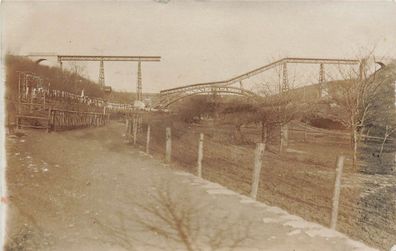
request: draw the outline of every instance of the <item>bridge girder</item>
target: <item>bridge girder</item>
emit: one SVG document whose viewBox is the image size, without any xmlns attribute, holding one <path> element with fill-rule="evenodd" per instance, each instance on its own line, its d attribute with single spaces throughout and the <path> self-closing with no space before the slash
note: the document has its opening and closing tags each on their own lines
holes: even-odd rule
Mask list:
<svg viewBox="0 0 396 251">
<path fill-rule="evenodd" d="M 56 55 L 61 69 L 63 61 L 100 61 L 99 72 L 99 79 L 98 83 L 102 88 L 105 87 L 104 70 L 104 61 L 121 61 L 125 62 L 127 61 L 138 62 L 137 76 L 136 95 L 136 99 L 141 102 L 143 98 L 142 88 L 142 84 L 141 63 L 144 62 L 159 62 L 162 58 L 159 56 L 103 56 L 105 55 L 100 56 L 86 55 Z"/>
<path fill-rule="evenodd" d="M 164 94 L 171 94 L 185 89 L 190 87 L 213 86 L 229 86 L 242 81 L 249 78 L 261 73 L 279 66 L 286 68 L 288 64 L 316 64 L 320 65 L 320 69 L 324 69 L 324 65 L 332 64 L 339 65 L 361 65 L 365 63 L 361 60 L 353 59 L 338 59 L 316 58 L 284 58 L 276 61 L 243 74 L 224 81 L 208 82 L 189 85 L 174 88 L 163 90 L 159 93 Z M 284 80 L 284 85 L 287 84 L 287 77 Z M 281 90 L 282 89 L 287 90 L 286 86 L 282 86 Z M 325 73 L 319 72 L 319 75 Z"/>
<path fill-rule="evenodd" d="M 255 93 L 248 90 L 236 87 L 228 86 L 201 86 L 197 87 L 190 87 L 186 90 L 177 92 L 173 92 L 172 94 L 161 95 L 159 103 L 154 107 L 161 108 L 166 108 L 170 105 L 182 99 L 193 96 L 204 95 L 213 95 L 217 94 L 224 95 L 234 95 L 247 97 L 252 99 L 257 100 L 261 99 L 261 97 Z"/>
<path fill-rule="evenodd" d="M 160 56 L 102 56 L 82 55 L 57 55 L 58 61 L 124 61 L 145 62 L 159 62 L 161 58 Z"/>
</svg>

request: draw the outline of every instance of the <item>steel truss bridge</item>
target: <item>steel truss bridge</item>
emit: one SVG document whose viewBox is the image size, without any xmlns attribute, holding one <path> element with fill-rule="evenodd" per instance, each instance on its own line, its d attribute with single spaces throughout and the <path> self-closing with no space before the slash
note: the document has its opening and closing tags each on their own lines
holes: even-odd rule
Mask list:
<svg viewBox="0 0 396 251">
<path fill-rule="evenodd" d="M 137 62 L 138 64 L 137 72 L 136 99 L 142 101 L 143 97 L 142 92 L 142 79 L 141 62 L 159 62 L 162 58 L 159 56 L 116 56 L 94 55 L 56 55 L 52 53 L 32 53 L 27 57 L 38 57 L 40 58 L 35 62 L 38 63 L 47 59 L 44 57 L 57 57 L 57 60 L 61 69 L 63 69 L 63 62 L 68 61 L 95 61 L 100 62 L 99 67 L 99 75 L 98 82 L 100 87 L 103 88 L 106 86 L 105 84 L 104 61 L 131 62 Z"/>
<path fill-rule="evenodd" d="M 137 77 L 137 100 L 141 102 L 143 98 L 142 91 L 142 79 L 141 66 L 141 62 L 159 62 L 162 57 L 156 56 L 92 56 L 70 55 L 59 55 L 57 56 L 61 69 L 62 67 L 62 61 L 100 61 L 99 74 L 99 84 L 103 89 L 105 86 L 104 65 L 104 61 L 127 61 L 138 62 Z"/>
<path fill-rule="evenodd" d="M 162 109 L 167 107 L 177 101 L 187 97 L 198 95 L 214 95 L 218 94 L 225 95 L 236 95 L 243 96 L 257 100 L 262 100 L 263 97 L 247 89 L 243 88 L 243 81 L 262 73 L 277 67 L 281 67 L 282 80 L 279 85 L 279 93 L 287 92 L 290 88 L 287 68 L 288 64 L 311 64 L 319 66 L 318 82 L 319 90 L 319 94 L 321 91 L 322 85 L 325 81 L 325 65 L 359 65 L 359 78 L 363 77 L 365 65 L 365 60 L 345 59 L 334 59 L 312 58 L 284 58 L 271 63 L 248 72 L 224 81 L 210 82 L 188 85 L 164 90 L 160 91 L 160 97 L 158 102 L 154 107 Z"/>
</svg>

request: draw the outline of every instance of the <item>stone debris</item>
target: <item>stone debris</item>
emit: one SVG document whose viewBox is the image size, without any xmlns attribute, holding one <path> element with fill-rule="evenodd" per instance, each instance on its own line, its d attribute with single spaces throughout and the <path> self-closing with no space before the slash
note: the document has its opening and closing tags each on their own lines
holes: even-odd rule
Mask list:
<svg viewBox="0 0 396 251">
<path fill-rule="evenodd" d="M 209 194 L 216 195 L 222 194 L 220 195 L 235 195 L 236 193 L 230 190 L 226 189 L 211 189 L 207 190 L 208 195 Z"/>
<path fill-rule="evenodd" d="M 296 235 L 301 233 L 301 230 L 299 229 L 295 229 L 297 230 L 294 230 L 288 233 L 287 235 L 289 236 Z"/>
<path fill-rule="evenodd" d="M 257 203 L 256 202 L 256 201 L 252 199 L 248 198 L 244 198 L 240 200 L 240 203 L 245 204 Z"/>
<path fill-rule="evenodd" d="M 261 220 L 265 223 L 277 223 L 281 221 L 279 218 L 264 218 Z"/>
</svg>

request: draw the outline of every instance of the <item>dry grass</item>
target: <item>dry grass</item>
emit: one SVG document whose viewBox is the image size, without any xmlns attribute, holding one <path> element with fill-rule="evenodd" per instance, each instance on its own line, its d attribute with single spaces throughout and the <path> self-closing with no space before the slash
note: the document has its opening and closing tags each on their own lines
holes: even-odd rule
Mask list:
<svg viewBox="0 0 396 251">
<path fill-rule="evenodd" d="M 331 139 L 319 138 L 304 144 L 303 140 L 294 138 L 290 143 L 288 152 L 278 154 L 278 145 L 268 144 L 264 159 L 257 199 L 280 207 L 305 218 L 328 226 L 330 222 L 332 199 L 334 186 L 336 157 L 341 154 L 350 156 L 351 150 L 347 141 L 333 141 L 329 143 Z M 172 162 L 183 169 L 195 174 L 196 168 L 198 140 L 200 131 L 205 133 L 203 167 L 203 178 L 223 185 L 242 194 L 249 195 L 254 155 L 254 142 L 260 140 L 258 130 L 245 130 L 247 140 L 241 144 L 234 144 L 232 136 L 232 128 L 207 126 L 189 125 L 178 122 L 170 118 L 162 117 L 157 119 L 149 118 L 152 134 L 150 152 L 158 157 L 163 158 L 165 146 L 165 127 L 172 127 Z M 388 205 L 389 212 L 375 210 L 376 205 L 366 198 L 380 195 L 382 187 L 374 188 L 370 185 L 377 182 L 374 176 L 356 174 L 352 167 L 352 159 L 347 157 L 343 181 L 343 187 L 341 195 L 338 229 L 356 238 L 361 239 L 371 245 L 383 248 L 387 248 L 396 237 L 396 229 L 388 225 L 396 226 L 395 218 L 389 215 L 396 210 L 396 205 L 390 204 L 392 200 L 382 202 Z M 390 176 L 389 185 L 394 188 L 396 183 L 395 176 Z M 145 133 L 142 133 L 139 138 L 139 144 L 145 144 Z M 379 218 L 375 224 L 367 219 L 368 215 Z"/>
</svg>

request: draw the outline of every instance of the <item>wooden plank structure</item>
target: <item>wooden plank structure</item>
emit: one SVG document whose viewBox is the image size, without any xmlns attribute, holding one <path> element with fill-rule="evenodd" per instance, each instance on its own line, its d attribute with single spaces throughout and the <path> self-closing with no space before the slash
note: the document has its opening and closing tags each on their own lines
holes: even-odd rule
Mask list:
<svg viewBox="0 0 396 251">
<path fill-rule="evenodd" d="M 18 93 L 18 100 L 16 122 L 17 128 L 25 127 L 30 128 L 45 129 L 48 131 L 54 130 L 54 131 L 75 129 L 80 128 L 102 126 L 109 120 L 109 116 L 111 112 L 127 111 L 132 110 L 131 106 L 112 103 L 110 109 L 106 108 L 107 103 L 101 99 L 88 97 L 83 95 L 79 95 L 49 88 L 49 83 L 46 84 L 41 77 L 29 72 L 19 72 Z"/>
<path fill-rule="evenodd" d="M 89 127 L 96 127 L 105 125 L 109 118 L 109 114 L 90 112 L 71 111 L 63 110 L 51 109 L 49 113 L 48 122 L 48 130 L 55 131 L 75 129 Z"/>
<path fill-rule="evenodd" d="M 142 133 L 143 129 L 142 128 L 143 115 L 143 111 L 137 111 L 137 110 L 132 113 L 127 114 L 126 123 L 126 130 L 125 135 L 127 139 L 127 142 L 130 143 L 136 144 L 137 142 L 137 137 L 138 133 Z"/>
</svg>

